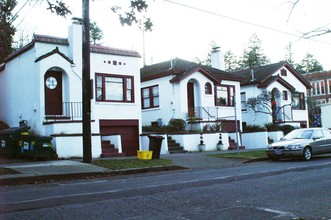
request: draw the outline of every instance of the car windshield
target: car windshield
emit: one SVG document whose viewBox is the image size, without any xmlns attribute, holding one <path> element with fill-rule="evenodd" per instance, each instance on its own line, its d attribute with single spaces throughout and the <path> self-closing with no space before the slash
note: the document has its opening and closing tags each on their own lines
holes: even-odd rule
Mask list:
<svg viewBox="0 0 331 220">
<path fill-rule="evenodd" d="M 313 130 L 305 130 L 297 129 L 299 130 L 294 130 L 289 133 L 285 136 L 284 137 L 283 139 L 310 139 L 313 133 Z"/>
</svg>

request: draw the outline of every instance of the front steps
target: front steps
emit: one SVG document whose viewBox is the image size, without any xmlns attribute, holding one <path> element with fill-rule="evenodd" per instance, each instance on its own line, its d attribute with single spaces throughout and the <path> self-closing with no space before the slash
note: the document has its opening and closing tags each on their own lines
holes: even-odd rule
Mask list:
<svg viewBox="0 0 331 220">
<path fill-rule="evenodd" d="M 237 145 L 235 141 L 236 140 L 234 140 L 229 137 L 229 145 L 228 150 L 237 150 Z M 239 146 L 239 150 L 244 150 L 245 148 L 245 146 Z"/>
<path fill-rule="evenodd" d="M 168 144 L 168 150 L 170 154 L 179 153 L 186 153 L 189 151 L 185 150 L 184 149 L 184 148 L 179 145 L 181 144 L 175 143 L 177 142 L 170 137 L 172 136 L 168 136 L 167 138 L 168 142 L 167 140 Z"/>
<path fill-rule="evenodd" d="M 103 141 L 101 142 L 102 152 L 101 156 L 102 158 L 109 157 L 124 157 L 126 156 L 125 153 L 120 153 L 119 154 L 118 149 L 116 149 L 112 143 L 108 140 L 109 141 Z"/>
</svg>

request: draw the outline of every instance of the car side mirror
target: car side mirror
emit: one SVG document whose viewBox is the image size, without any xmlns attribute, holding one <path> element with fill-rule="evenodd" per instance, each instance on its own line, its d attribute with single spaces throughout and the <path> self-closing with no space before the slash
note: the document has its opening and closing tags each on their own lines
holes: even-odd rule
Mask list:
<svg viewBox="0 0 331 220">
<path fill-rule="evenodd" d="M 323 137 L 319 136 L 315 136 L 317 137 L 313 137 L 313 140 L 321 139 Z"/>
</svg>

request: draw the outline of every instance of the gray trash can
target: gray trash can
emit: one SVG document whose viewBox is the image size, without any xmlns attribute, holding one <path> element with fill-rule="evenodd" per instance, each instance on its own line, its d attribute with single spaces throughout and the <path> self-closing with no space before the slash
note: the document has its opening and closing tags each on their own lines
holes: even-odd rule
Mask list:
<svg viewBox="0 0 331 220">
<path fill-rule="evenodd" d="M 153 151 L 152 158 L 153 159 L 159 159 L 160 157 L 161 145 L 164 138 L 165 137 L 159 136 L 148 136 L 149 140 L 149 150 L 152 151 Z"/>
</svg>

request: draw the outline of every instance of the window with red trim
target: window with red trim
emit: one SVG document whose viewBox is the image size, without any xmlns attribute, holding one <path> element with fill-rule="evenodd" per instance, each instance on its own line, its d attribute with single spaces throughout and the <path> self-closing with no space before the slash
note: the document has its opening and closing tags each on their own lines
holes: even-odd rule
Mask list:
<svg viewBox="0 0 331 220">
<path fill-rule="evenodd" d="M 159 86 L 157 85 L 153 85 L 155 86 L 146 87 L 141 89 L 142 97 L 142 109 L 145 109 L 159 107 Z"/>
<path fill-rule="evenodd" d="M 216 86 L 216 91 L 215 93 L 216 97 L 215 96 L 216 101 L 215 102 L 217 106 L 234 106 L 234 100 L 235 88 L 234 86 L 226 85 Z"/>
<path fill-rule="evenodd" d="M 296 92 L 292 94 L 292 105 L 293 109 L 301 110 L 305 110 L 305 102 L 304 93 L 298 92 Z"/>
<path fill-rule="evenodd" d="M 96 100 L 98 101 L 111 102 L 134 102 L 134 91 L 133 87 L 134 83 L 133 76 L 127 76 L 108 74 L 96 74 Z"/>
</svg>

